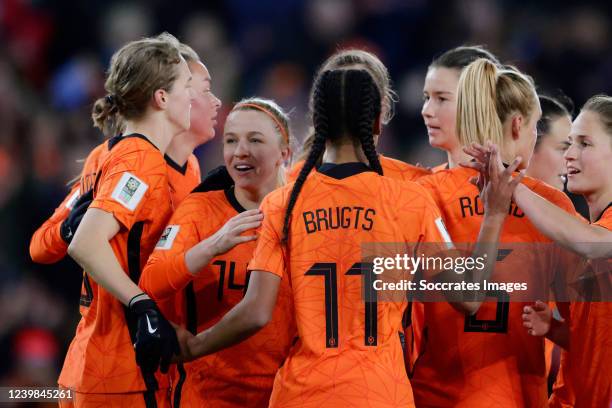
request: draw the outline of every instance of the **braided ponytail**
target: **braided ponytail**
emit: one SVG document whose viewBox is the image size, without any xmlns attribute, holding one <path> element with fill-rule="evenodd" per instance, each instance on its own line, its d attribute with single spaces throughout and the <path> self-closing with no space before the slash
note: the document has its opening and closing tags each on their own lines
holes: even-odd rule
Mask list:
<svg viewBox="0 0 612 408">
<path fill-rule="evenodd" d="M 319 163 L 325 149 L 325 143 L 329 133 L 329 122 L 326 110 L 326 96 L 322 88 L 327 82 L 331 71 L 326 71 L 315 85 L 315 90 L 313 96 L 313 113 L 314 135 L 309 153 L 292 189 L 284 219 L 282 243 L 286 243 L 288 238 L 290 218 L 298 196 L 307 177 L 311 170 Z"/>
<path fill-rule="evenodd" d="M 359 137 L 362 148 L 371 168 L 379 174 L 383 176 L 383 171 L 375 145 L 372 133 L 372 125 L 381 111 L 375 107 L 380 106 L 380 97 L 379 93 L 372 82 L 367 78 L 363 78 L 362 87 L 361 109 L 358 111 L 360 114 L 357 121 L 358 127 L 355 131 Z"/>
<path fill-rule="evenodd" d="M 374 143 L 373 130 L 375 122 L 381 113 L 381 94 L 371 75 L 366 70 L 326 70 L 318 79 L 314 86 L 312 105 L 313 114 L 314 136 L 309 153 L 292 189 L 285 214 L 283 228 L 282 241 L 285 245 L 288 240 L 291 216 L 299 194 L 308 175 L 322 157 L 327 141 L 337 143 L 348 137 L 360 143 L 372 169 L 382 175 L 382 169 Z"/>
</svg>

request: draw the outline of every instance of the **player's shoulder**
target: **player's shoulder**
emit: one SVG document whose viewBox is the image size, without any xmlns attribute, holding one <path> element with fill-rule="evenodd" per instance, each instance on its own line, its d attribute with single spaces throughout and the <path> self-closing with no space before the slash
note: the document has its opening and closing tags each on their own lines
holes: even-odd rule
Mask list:
<svg viewBox="0 0 612 408">
<path fill-rule="evenodd" d="M 390 204 L 396 204 L 401 202 L 402 204 L 409 203 L 420 206 L 423 205 L 435 205 L 430 191 L 416 181 L 406 180 L 400 180 L 384 176 L 376 178 L 376 182 L 380 183 L 381 198 L 388 199 Z"/>
<path fill-rule="evenodd" d="M 286 171 L 286 176 L 287 180 L 292 181 L 293 181 L 298 178 L 299 173 L 303 167 L 305 162 L 304 160 L 300 160 L 296 162 Z"/>
<path fill-rule="evenodd" d="M 383 169 L 383 173 L 387 176 L 395 178 L 399 178 L 405 180 L 415 180 L 427 175 L 432 174 L 430 170 L 425 168 L 413 165 L 400 160 L 381 155 L 380 156 L 380 162 Z"/>
<path fill-rule="evenodd" d="M 564 192 L 559 190 L 540 180 L 527 176 L 523 180 L 523 184 L 536 193 L 559 207 L 573 214 L 576 212 L 572 202 Z"/>
<path fill-rule="evenodd" d="M 140 153 L 146 154 L 153 153 L 153 157 L 159 157 L 160 161 L 164 161 L 164 158 L 160 151 L 146 136 L 137 134 L 123 136 L 112 145 L 109 144 L 109 153 L 111 156 L 115 156 L 133 153 Z"/>
<path fill-rule="evenodd" d="M 473 170 L 461 167 L 456 167 L 452 169 L 442 169 L 438 171 L 422 177 L 417 180 L 419 184 L 426 187 L 431 190 L 431 189 L 442 190 L 450 186 L 454 188 L 459 185 L 463 184 L 472 177 L 477 175 L 477 172 Z"/>
<path fill-rule="evenodd" d="M 160 172 L 162 168 L 165 175 L 166 162 L 162 153 L 149 139 L 142 135 L 129 135 L 123 137 L 113 145 L 103 159 L 103 163 L 112 166 L 118 166 L 130 169 L 142 168 L 148 171 Z"/>
<path fill-rule="evenodd" d="M 186 196 L 176 209 L 176 213 L 195 217 L 196 218 L 205 220 L 209 220 L 217 214 L 225 213 L 224 209 L 229 207 L 228 201 L 224 190 L 212 191 L 202 191 L 199 186 Z"/>
<path fill-rule="evenodd" d="M 267 194 L 263 201 L 269 205 L 280 206 L 284 206 L 288 201 L 294 186 L 296 182 L 292 181 L 278 188 Z M 302 190 L 303 191 L 305 186 L 307 188 L 308 183 L 304 183 Z M 312 172 L 309 176 L 309 179 L 312 175 Z"/>
</svg>

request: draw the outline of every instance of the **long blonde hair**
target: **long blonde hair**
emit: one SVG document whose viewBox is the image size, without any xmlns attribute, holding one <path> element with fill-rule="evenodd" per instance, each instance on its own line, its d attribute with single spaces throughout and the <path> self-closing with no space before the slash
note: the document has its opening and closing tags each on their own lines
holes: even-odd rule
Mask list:
<svg viewBox="0 0 612 408">
<path fill-rule="evenodd" d="M 460 77 L 458 87 L 457 118 L 457 132 L 460 143 L 464 146 L 475 142 L 481 144 L 490 141 L 496 144 L 501 148 L 504 144 L 503 124 L 510 115 L 517 112 L 528 119 L 533 112 L 538 102 L 533 80 L 513 67 L 500 68 L 492 62 L 486 59 L 478 59 L 465 68 Z"/>
</svg>

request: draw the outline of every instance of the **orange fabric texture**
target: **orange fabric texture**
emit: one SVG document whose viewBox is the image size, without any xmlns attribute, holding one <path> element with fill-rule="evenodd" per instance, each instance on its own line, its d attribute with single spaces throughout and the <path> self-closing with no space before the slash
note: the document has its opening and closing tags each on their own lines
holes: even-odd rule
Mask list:
<svg viewBox="0 0 612 408">
<path fill-rule="evenodd" d="M 469 317 L 445 302 L 424 303 L 424 320 L 416 336 L 420 342 L 409 359 L 414 362 L 412 382 L 417 406 L 429 407 L 446 406 L 469 407 L 511 406 L 545 407 L 547 399 L 545 350 L 543 338 L 530 337 L 522 326 L 521 314 L 524 302 L 485 301 L 475 316 Z M 477 173 L 470 169 L 457 168 L 438 172 L 418 181 L 431 193 L 439 208 L 454 243 L 476 242 L 484 212 L 484 207 L 478 196 L 478 190 L 468 180 Z M 548 257 L 533 251 L 529 253 L 511 253 L 501 262 L 497 263 L 495 273 L 506 281 L 528 282 L 528 286 L 538 285 L 545 288 L 552 282 L 557 266 L 551 253 Z M 500 242 L 550 242 L 513 203 L 500 236 Z M 531 178 L 525 178 L 524 184 L 556 205 L 573 214 L 574 210 L 571 202 L 565 194 Z M 507 318 L 497 312 L 500 307 L 507 308 Z"/>
<path fill-rule="evenodd" d="M 570 349 L 562 354 L 560 372 L 550 402 L 551 407 L 564 407 L 568 406 L 583 407 L 607 407 L 612 406 L 612 366 L 610 362 L 610 350 L 612 350 L 612 302 L 575 302 L 570 305 Z M 593 268 L 601 268 L 605 273 L 598 275 L 600 279 L 606 280 L 608 294 L 610 289 L 610 272 L 612 263 L 609 259 L 590 262 Z M 594 224 L 612 231 L 612 207 L 608 207 Z"/>
<path fill-rule="evenodd" d="M 183 167 L 180 171 L 176 168 L 168 163 L 167 169 L 173 205 L 176 208 L 201 181 L 201 176 L 199 162 L 195 155 L 191 154 Z"/>
<path fill-rule="evenodd" d="M 380 162 L 383 169 L 383 175 L 398 180 L 411 181 L 415 181 L 421 177 L 431 174 L 431 171 L 427 169 L 409 164 L 399 160 L 380 155 L 379 156 Z M 300 160 L 294 164 L 292 168 L 286 174 L 288 182 L 295 181 L 297 178 L 304 164 L 304 160 Z"/>
<path fill-rule="evenodd" d="M 249 270 L 267 271 L 290 281 L 295 311 L 298 339 L 276 377 L 270 406 L 296 407 L 345 406 L 368 406 L 372 407 L 413 406 L 413 396 L 404 365 L 399 333 L 402 329 L 402 318 L 407 302 L 376 302 L 376 307 L 362 298 L 362 279 L 360 270 L 354 264 L 362 262 L 361 245 L 365 243 L 386 242 L 444 242 L 434 222 L 439 216 L 436 206 L 425 190 L 413 182 L 399 182 L 368 171 L 337 179 L 315 171 L 307 178 L 292 214 L 290 234 L 287 248 L 281 243 L 283 220 L 292 184 L 268 194 L 262 205 L 264 220 L 253 259 L 249 265 Z"/>
<path fill-rule="evenodd" d="M 119 263 L 126 273 L 139 274 L 171 214 L 171 201 L 165 160 L 160 151 L 147 140 L 137 137 L 126 137 L 112 149 L 100 167 L 101 176 L 94 190 L 94 200 L 90 206 L 111 213 L 121 226 L 120 231 L 109 241 Z M 145 384 L 140 371 L 135 362 L 134 350 L 126 322 L 124 306 L 108 292 L 91 279 L 87 279 L 86 298 L 80 309 L 82 317 L 77 327 L 75 336 L 69 348 L 59 380 L 60 385 L 82 393 L 127 393 L 145 390 Z M 167 387 L 165 376 L 158 376 L 159 388 Z"/>
<path fill-rule="evenodd" d="M 60 236 L 60 227 L 62 223 L 69 215 L 72 205 L 79 195 L 87 192 L 93 187 L 100 162 L 108 152 L 108 142 L 105 141 L 92 150 L 85 162 L 79 181 L 74 184 L 66 197 L 56 209 L 51 217 L 40 226 L 32 236 L 30 246 L 30 254 L 33 261 L 38 263 L 47 264 L 58 262 L 66 255 L 67 245 Z"/>
<path fill-rule="evenodd" d="M 60 400 L 59 405 L 60 408 L 123 408 L 127 407 L 132 408 L 150 408 L 146 405 L 144 396 L 142 392 L 119 394 L 93 394 L 74 392 L 72 399 Z M 155 398 L 157 407 L 170 407 L 168 389 L 155 391 Z"/>
<path fill-rule="evenodd" d="M 190 329 L 200 332 L 213 326 L 234 306 L 243 298 L 248 282 L 247 265 L 253 254 L 255 242 L 244 243 L 215 258 L 194 277 L 187 269 L 184 263 L 185 252 L 220 229 L 227 221 L 243 210 L 236 200 L 232 190 L 225 191 L 194 192 L 187 197 L 173 215 L 166 230 L 167 238 L 162 238 L 151 256 L 140 281 L 141 286 L 154 298 L 165 300 L 175 297 L 177 322 Z M 285 358 L 295 334 L 295 328 L 291 323 L 293 318 L 289 286 L 286 281 L 281 284 L 276 307 L 270 323 L 255 335 L 235 346 L 184 364 L 186 377 L 180 385 L 180 375 L 174 379 L 175 398 L 180 388 L 180 406 L 197 406 L 234 407 L 238 406 L 267 407 L 275 374 Z M 186 304 L 185 290 L 192 291 L 193 304 Z M 191 322 L 195 323 L 195 327 L 187 327 Z M 246 231 L 249 236 L 254 231 Z M 191 287 L 185 288 L 190 281 Z"/>
</svg>

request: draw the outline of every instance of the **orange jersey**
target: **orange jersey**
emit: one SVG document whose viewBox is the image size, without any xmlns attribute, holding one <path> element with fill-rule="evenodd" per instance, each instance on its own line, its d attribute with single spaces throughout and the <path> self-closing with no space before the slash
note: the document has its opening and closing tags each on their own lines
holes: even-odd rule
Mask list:
<svg viewBox="0 0 612 408">
<path fill-rule="evenodd" d="M 98 168 L 111 147 L 121 139 L 119 135 L 99 145 L 90 153 L 85 162 L 79 181 L 74 184 L 62 203 L 57 207 L 53 215 L 41 225 L 37 231 L 33 234 L 30 245 L 30 254 L 34 262 L 45 264 L 51 264 L 59 261 L 66 255 L 67 245 L 61 237 L 60 228 L 63 221 L 67 218 L 74 203 L 79 196 L 89 191 L 95 183 Z M 175 207 L 200 183 L 200 168 L 196 157 L 192 154 L 184 166 L 179 166 L 166 155 L 165 157 L 168 168 L 168 175 L 173 203 Z"/>
<path fill-rule="evenodd" d="M 165 158 L 167 165 L 168 176 L 173 203 L 175 209 L 181 203 L 194 188 L 198 186 L 201 181 L 201 177 L 200 168 L 198 160 L 194 154 L 190 154 L 187 161 L 182 167 L 175 162 L 166 154 Z"/>
<path fill-rule="evenodd" d="M 430 407 L 448 406 L 461 407 L 487 407 L 492 406 L 535 407 L 546 406 L 547 396 L 544 339 L 530 336 L 522 326 L 522 308 L 526 303 L 506 301 L 507 292 L 489 294 L 498 298 L 498 302 L 485 301 L 476 314 L 470 317 L 444 302 L 423 303 L 424 321 L 417 336 L 421 342 L 416 348 L 417 356 L 412 356 L 412 382 L 417 406 Z M 431 193 L 440 210 L 453 242 L 458 243 L 476 242 L 484 213 L 484 207 L 478 195 L 478 189 L 469 182 L 475 171 L 463 168 L 444 170 L 419 180 Z M 529 281 L 529 286 L 550 287 L 557 267 L 553 256 L 540 256 L 535 250 L 530 253 L 509 253 L 496 267 L 495 274 L 503 281 Z M 513 202 L 501 233 L 500 242 L 535 242 L 546 243 L 551 241 L 540 233 Z M 556 205 L 573 214 L 573 207 L 567 195 L 537 180 L 525 177 L 524 184 Z"/>
<path fill-rule="evenodd" d="M 612 370 L 610 362 L 610 350 L 612 350 L 612 302 L 577 302 L 570 305 L 570 343 L 568 352 L 563 354 L 560 371 L 560 377 L 555 385 L 555 389 L 551 398 L 551 407 L 563 407 L 567 406 L 584 407 L 607 407 L 612 406 Z M 612 231 L 612 202 L 593 225 L 597 225 Z M 591 262 L 594 268 L 601 268 L 601 276 L 609 281 L 612 262 L 608 259 Z"/>
<path fill-rule="evenodd" d="M 281 242 L 283 223 L 287 203 L 293 183 L 268 194 L 262 205 L 264 219 L 254 256 L 248 269 L 273 273 L 290 282 L 295 311 L 298 339 L 276 377 L 270 406 L 295 407 L 346 406 L 393 407 L 413 407 L 413 396 L 404 365 L 399 333 L 402 329 L 402 318 L 407 302 L 365 302 L 362 296 L 362 244 L 380 242 L 414 243 L 422 241 L 443 242 L 442 234 L 436 224 L 440 214 L 431 198 L 423 188 L 411 182 L 400 182 L 377 174 L 361 163 L 347 163 L 339 165 L 324 164 L 307 177 L 292 213 L 290 235 L 286 247 Z"/>
<path fill-rule="evenodd" d="M 402 161 L 391 158 L 381 155 L 379 155 L 381 166 L 383 170 L 383 175 L 398 180 L 411 181 L 415 181 L 421 177 L 431 174 L 431 171 L 427 169 L 409 164 Z M 297 178 L 304 164 L 304 159 L 294 164 L 294 166 L 288 171 L 286 175 L 288 182 L 295 181 Z"/>
<path fill-rule="evenodd" d="M 33 261 L 38 263 L 47 264 L 58 262 L 66 255 L 67 245 L 61 237 L 60 232 L 60 228 L 63 221 L 68 217 L 73 205 L 80 195 L 89 191 L 94 185 L 100 161 L 108 153 L 109 145 L 113 139 L 99 145 L 91 151 L 86 160 L 78 182 L 73 185 L 68 195 L 56 209 L 51 217 L 41 225 L 33 235 L 31 239 L 30 248 L 30 254 Z"/>
<path fill-rule="evenodd" d="M 125 136 L 110 151 L 100 166 L 98 180 L 94 187 L 94 199 L 90 206 L 112 214 L 121 227 L 118 233 L 109 241 L 118 262 L 131 279 L 137 282 L 141 271 L 161 234 L 171 214 L 171 200 L 165 161 L 160 151 L 143 135 Z M 78 325 L 75 336 L 69 348 L 59 380 L 60 385 L 82 393 L 129 393 L 158 387 L 163 388 L 168 386 L 165 376 L 158 377 L 158 381 L 148 378 L 146 387 L 140 370 L 136 365 L 133 344 L 134 331 L 126 322 L 126 308 L 108 292 L 87 276 L 84 280 L 85 296 L 81 297 L 81 320 Z"/>
<path fill-rule="evenodd" d="M 432 172 L 435 173 L 437 173 L 441 171 L 447 170 L 449 169 L 448 165 L 449 167 L 448 163 L 443 163 L 439 165 L 432 168 Z"/>
<path fill-rule="evenodd" d="M 247 265 L 252 256 L 256 243 L 252 241 L 236 246 L 226 253 L 216 257 L 194 277 L 187 269 L 184 260 L 185 252 L 216 232 L 231 218 L 244 210 L 236 199 L 232 188 L 224 191 L 201 192 L 197 189 L 185 199 L 173 215 L 166 230 L 149 260 L 140 281 L 140 286 L 156 299 L 168 299 L 186 288 L 187 296 L 177 302 L 179 322 L 193 332 L 200 332 L 213 326 L 232 308 L 241 301 L 248 285 Z M 176 392 L 180 392 L 181 406 L 195 406 L 234 407 L 238 406 L 267 407 L 275 375 L 286 356 L 295 334 L 295 327 L 291 324 L 292 314 L 289 286 L 286 281 L 279 291 L 279 298 L 270 323 L 255 335 L 235 346 L 184 364 L 185 372 L 180 374 L 175 386 L 175 404 L 177 400 Z"/>
</svg>

